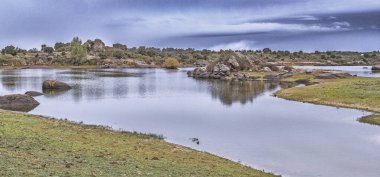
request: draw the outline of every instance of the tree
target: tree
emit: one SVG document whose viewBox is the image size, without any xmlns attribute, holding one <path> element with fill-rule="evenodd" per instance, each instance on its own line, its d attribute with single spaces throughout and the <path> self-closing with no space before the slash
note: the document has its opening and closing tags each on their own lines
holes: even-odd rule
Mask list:
<svg viewBox="0 0 380 177">
<path fill-rule="evenodd" d="M 69 50 L 70 44 L 68 43 L 66 44 L 62 42 L 58 42 L 54 44 L 54 50 L 60 52 L 65 52 Z"/>
<path fill-rule="evenodd" d="M 164 61 L 163 66 L 164 68 L 171 69 L 177 69 L 180 65 L 179 61 L 175 58 L 168 58 Z"/>
<path fill-rule="evenodd" d="M 263 51 L 265 54 L 271 53 L 271 49 L 269 48 L 264 48 Z"/>
<path fill-rule="evenodd" d="M 8 54 L 12 55 L 13 56 L 17 55 L 17 53 L 19 49 L 15 47 L 12 45 L 8 46 L 7 45 L 4 49 L 3 48 L 1 52 L 3 55 Z"/>
<path fill-rule="evenodd" d="M 74 37 L 70 45 L 70 49 L 71 53 L 72 64 L 79 65 L 84 63 L 86 59 L 87 55 L 87 51 L 86 47 L 82 45 L 82 41 L 77 37 Z"/>
<path fill-rule="evenodd" d="M 42 44 L 41 47 L 41 51 L 43 52 L 47 46 L 46 44 Z"/>
<path fill-rule="evenodd" d="M 42 45 L 41 47 L 41 51 L 45 53 L 52 54 L 54 52 L 54 48 L 46 46 L 47 45 Z"/>
</svg>

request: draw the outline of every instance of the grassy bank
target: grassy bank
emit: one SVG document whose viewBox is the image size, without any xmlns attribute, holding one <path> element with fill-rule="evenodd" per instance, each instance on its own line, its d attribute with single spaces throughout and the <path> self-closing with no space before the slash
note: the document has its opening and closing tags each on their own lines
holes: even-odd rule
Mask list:
<svg viewBox="0 0 380 177">
<path fill-rule="evenodd" d="M 77 124 L 59 120 L 48 119 L 37 116 L 28 115 L 0 110 L 0 176 L 135 176 L 179 176 L 184 177 L 189 176 L 202 176 L 229 177 L 233 176 L 248 177 L 271 177 L 272 175 L 205 153 L 199 152 L 177 145 L 167 143 L 154 136 L 117 132 L 112 131 L 99 127 Z"/>
<path fill-rule="evenodd" d="M 380 115 L 369 115 L 371 116 L 366 116 L 359 119 L 357 120 L 360 122 L 369 124 L 378 125 L 380 126 Z"/>
<path fill-rule="evenodd" d="M 360 109 L 369 111 L 380 112 L 380 79 L 374 78 L 353 77 L 351 78 L 341 79 L 327 80 L 323 81 L 319 84 L 304 87 L 300 87 L 287 89 L 282 90 L 276 93 L 277 96 L 287 99 L 312 103 L 319 104 Z"/>
</svg>

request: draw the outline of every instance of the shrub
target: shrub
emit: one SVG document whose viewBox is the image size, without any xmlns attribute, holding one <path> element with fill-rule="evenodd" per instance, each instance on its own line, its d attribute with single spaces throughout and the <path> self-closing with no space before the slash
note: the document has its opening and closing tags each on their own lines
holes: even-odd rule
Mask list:
<svg viewBox="0 0 380 177">
<path fill-rule="evenodd" d="M 164 61 L 163 66 L 164 68 L 171 69 L 177 69 L 180 65 L 180 64 L 177 59 L 173 58 L 168 58 Z"/>
<path fill-rule="evenodd" d="M 6 46 L 4 49 L 3 48 L 1 52 L 3 55 L 8 54 L 13 55 L 13 56 L 17 55 L 18 50 L 19 49 L 11 45 L 10 46 Z"/>
<path fill-rule="evenodd" d="M 52 54 L 54 51 L 55 50 L 51 47 L 47 47 L 43 48 L 43 50 L 44 53 Z"/>
<path fill-rule="evenodd" d="M 83 46 L 81 40 L 77 37 L 75 37 L 72 41 L 70 46 L 71 48 L 71 63 L 77 65 L 83 64 L 85 62 L 87 55 L 87 50 L 85 46 Z"/>
</svg>

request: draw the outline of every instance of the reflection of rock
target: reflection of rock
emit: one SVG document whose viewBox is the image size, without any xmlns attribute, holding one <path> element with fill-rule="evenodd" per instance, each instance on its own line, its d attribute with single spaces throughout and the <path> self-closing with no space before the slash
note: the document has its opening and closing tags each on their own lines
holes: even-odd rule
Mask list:
<svg viewBox="0 0 380 177">
<path fill-rule="evenodd" d="M 68 90 L 72 88 L 72 87 L 65 83 L 54 80 L 47 80 L 43 82 L 43 87 L 42 85 L 43 90 Z"/>
<path fill-rule="evenodd" d="M 310 80 L 305 78 L 306 79 L 299 79 L 295 80 L 296 83 L 303 84 L 307 84 L 311 81 Z"/>
<path fill-rule="evenodd" d="M 372 66 L 372 70 L 375 71 L 380 71 L 380 65 L 374 65 L 376 66 Z"/>
<path fill-rule="evenodd" d="M 278 85 L 277 83 L 273 83 L 257 81 L 251 81 L 247 82 L 239 81 L 230 81 L 210 80 L 205 81 L 211 84 L 211 94 L 213 98 L 217 98 L 222 101 L 223 104 L 228 105 L 232 105 L 232 103 L 237 102 L 241 102 L 239 103 L 244 104 L 248 102 L 251 102 L 260 95 L 264 93 L 265 91 L 275 89 Z"/>
<path fill-rule="evenodd" d="M 36 91 L 27 91 L 25 94 L 30 96 L 33 97 L 40 96 L 44 94 Z"/>
<path fill-rule="evenodd" d="M 26 112 L 30 111 L 39 105 L 39 102 L 37 101 L 32 97 L 28 95 L 24 94 L 16 94 L 12 95 L 0 96 L 0 108 L 3 109 L 17 111 L 21 111 Z"/>
<path fill-rule="evenodd" d="M 46 96 L 57 96 L 62 94 L 68 91 L 68 90 L 51 89 L 43 89 L 43 94 Z"/>
</svg>

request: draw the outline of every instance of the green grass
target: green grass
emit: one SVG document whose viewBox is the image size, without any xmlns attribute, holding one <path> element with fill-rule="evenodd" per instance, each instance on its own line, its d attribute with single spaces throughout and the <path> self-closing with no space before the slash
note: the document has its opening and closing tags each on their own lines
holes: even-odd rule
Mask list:
<svg viewBox="0 0 380 177">
<path fill-rule="evenodd" d="M 123 176 L 184 177 L 199 177 L 203 176 L 228 177 L 234 176 L 245 177 L 270 177 L 274 176 L 207 153 L 199 152 L 185 147 L 164 142 L 160 137 L 135 133 L 117 132 L 100 127 L 73 123 L 65 121 L 46 118 L 7 111 L 0 110 L 0 176 L 105 176 Z"/>
<path fill-rule="evenodd" d="M 366 116 L 359 119 L 358 120 L 359 122 L 375 125 L 379 125 L 380 127 L 380 115 L 369 115 L 371 116 Z"/>
<path fill-rule="evenodd" d="M 342 107 L 354 108 L 359 109 L 377 112 L 380 112 L 380 78 L 374 78 L 352 77 L 353 78 L 326 80 L 319 84 L 304 87 L 300 87 L 281 90 L 275 94 L 282 98 L 299 101 Z"/>
</svg>

